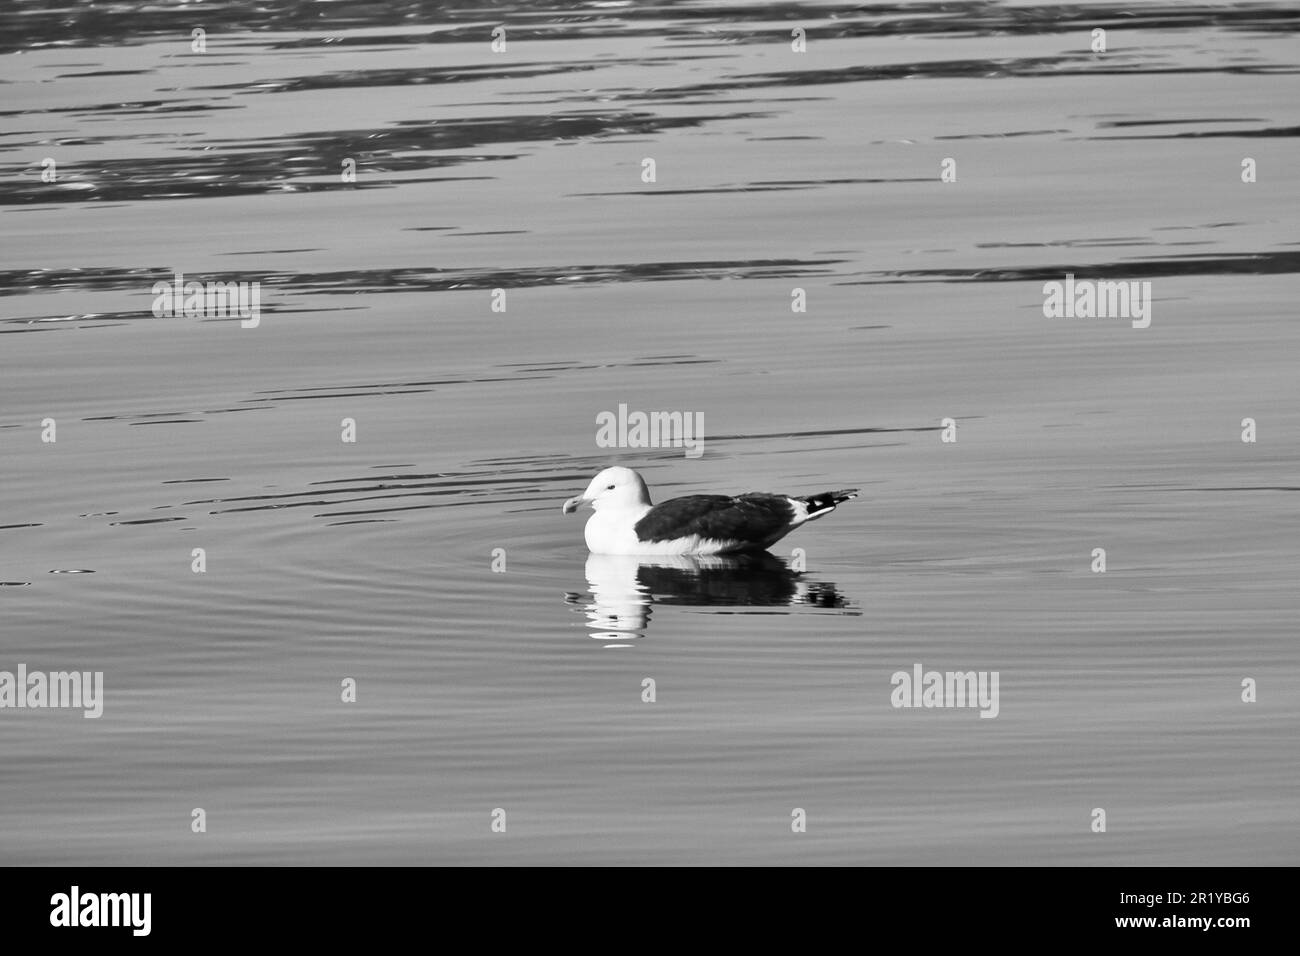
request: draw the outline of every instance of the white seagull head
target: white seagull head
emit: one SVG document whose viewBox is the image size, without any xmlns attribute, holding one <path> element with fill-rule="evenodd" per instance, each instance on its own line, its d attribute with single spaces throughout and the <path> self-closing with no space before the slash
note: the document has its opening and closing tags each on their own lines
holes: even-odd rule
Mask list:
<svg viewBox="0 0 1300 956">
<path fill-rule="evenodd" d="M 585 492 L 564 502 L 561 510 L 566 514 L 573 513 L 585 504 L 590 504 L 595 512 L 605 508 L 612 510 L 630 509 L 650 505 L 650 498 L 646 484 L 637 472 L 626 467 L 614 466 L 601 471 L 591 481 Z"/>
</svg>

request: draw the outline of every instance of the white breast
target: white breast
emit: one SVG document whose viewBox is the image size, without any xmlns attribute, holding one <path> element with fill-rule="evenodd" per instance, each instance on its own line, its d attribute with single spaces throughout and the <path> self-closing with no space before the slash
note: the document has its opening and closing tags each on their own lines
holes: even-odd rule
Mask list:
<svg viewBox="0 0 1300 956">
<path fill-rule="evenodd" d="M 634 509 L 600 510 L 594 513 L 585 526 L 584 535 L 589 551 L 596 554 L 618 554 L 629 555 L 641 553 L 638 549 L 639 542 L 634 529 L 636 522 L 650 510 L 648 506 L 642 506 Z"/>
</svg>

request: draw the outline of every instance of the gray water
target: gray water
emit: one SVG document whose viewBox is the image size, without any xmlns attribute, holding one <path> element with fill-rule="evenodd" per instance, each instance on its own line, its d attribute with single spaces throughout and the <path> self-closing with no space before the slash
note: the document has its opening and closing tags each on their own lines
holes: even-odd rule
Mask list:
<svg viewBox="0 0 1300 956">
<path fill-rule="evenodd" d="M 104 711 L 0 709 L 0 864 L 491 863 L 1294 864 L 1300 852 L 1297 498 L 1297 81 L 1300 16 L 1290 4 L 889 4 L 298 4 L 290 11 L 208 2 L 147 11 L 15 3 L 0 12 L 0 669 L 103 671 Z M 581 522 L 558 508 L 610 462 L 639 468 L 657 499 L 698 492 L 862 490 L 862 497 L 775 545 L 769 562 L 588 560 Z M 1043 317 L 1043 284 L 1065 275 L 1152 282 L 1152 321 Z M 893 708 L 890 675 L 913 667 L 1000 673 L 1000 713 Z M 152 285 L 174 274 L 262 283 L 261 326 L 231 318 L 154 317 Z M 701 414 L 706 451 L 597 447 L 595 416 L 620 406 Z M 1092 28 L 1108 29 L 1106 53 L 1090 50 Z"/>
</svg>

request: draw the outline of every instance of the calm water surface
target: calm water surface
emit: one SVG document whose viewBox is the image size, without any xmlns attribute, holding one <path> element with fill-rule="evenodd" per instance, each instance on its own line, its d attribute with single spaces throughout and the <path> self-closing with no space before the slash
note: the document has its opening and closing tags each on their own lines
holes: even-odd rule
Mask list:
<svg viewBox="0 0 1300 956">
<path fill-rule="evenodd" d="M 1281 864 L 1300 856 L 1300 658 L 1296 628 L 1300 326 L 1296 324 L 1300 16 L 1291 5 L 907 3 L 296 4 L 287 14 L 232 1 L 147 11 L 13 3 L 0 16 L 0 668 L 103 670 L 106 712 L 0 711 L 0 863 L 459 863 Z M 640 468 L 657 498 L 704 491 L 864 489 L 862 497 L 750 562 L 593 559 L 560 504 L 610 461 Z M 1000 671 L 1001 715 L 892 709 L 889 677 L 913 665 Z M 1078 276 L 1153 281 L 1152 324 L 1042 317 L 1043 281 Z M 263 322 L 152 316 L 152 284 L 174 274 L 262 283 Z M 701 413 L 706 454 L 595 447 L 595 415 L 619 407 Z M 1108 833 L 1089 832 L 1091 808 L 1107 809 Z M 808 833 L 790 833 L 791 808 L 807 809 Z M 1258 680 L 1259 703 L 1239 701 L 1244 677 Z M 1088 49 L 1095 26 L 1109 29 L 1106 54 Z M 958 421 L 957 444 L 938 440 L 943 417 Z M 207 810 L 208 833 L 189 832 L 193 807 Z M 488 830 L 495 807 L 508 810 L 507 834 Z M 939 182 L 943 158 L 957 159 L 957 183 Z M 1259 441 L 1240 441 L 1242 418 L 1257 419 Z M 57 420 L 57 444 L 40 442 L 42 419 Z M 340 702 L 342 678 L 357 680 L 357 703 Z M 1241 183 L 1242 158 L 1256 159 L 1258 182 Z M 357 443 L 340 442 L 341 419 L 357 421 Z M 807 313 L 791 313 L 791 289 L 807 291 Z M 1088 570 L 1096 546 L 1109 556 L 1105 575 Z M 792 28 L 807 30 L 807 53 L 790 50 Z M 207 30 L 207 53 L 190 51 L 193 28 Z"/>
</svg>

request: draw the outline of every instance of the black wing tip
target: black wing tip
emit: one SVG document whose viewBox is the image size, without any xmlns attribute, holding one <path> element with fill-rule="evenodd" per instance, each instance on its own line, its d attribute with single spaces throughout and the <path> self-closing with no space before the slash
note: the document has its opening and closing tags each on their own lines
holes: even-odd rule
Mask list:
<svg viewBox="0 0 1300 956">
<path fill-rule="evenodd" d="M 801 499 L 809 509 L 809 517 L 815 517 L 833 510 L 839 504 L 858 497 L 859 489 L 854 488 L 827 492 L 806 496 Z"/>
<path fill-rule="evenodd" d="M 805 496 L 802 500 L 809 501 L 830 501 L 834 503 L 838 503 L 859 497 L 859 489 L 854 488 L 832 491 L 828 491 L 812 495 Z"/>
</svg>

